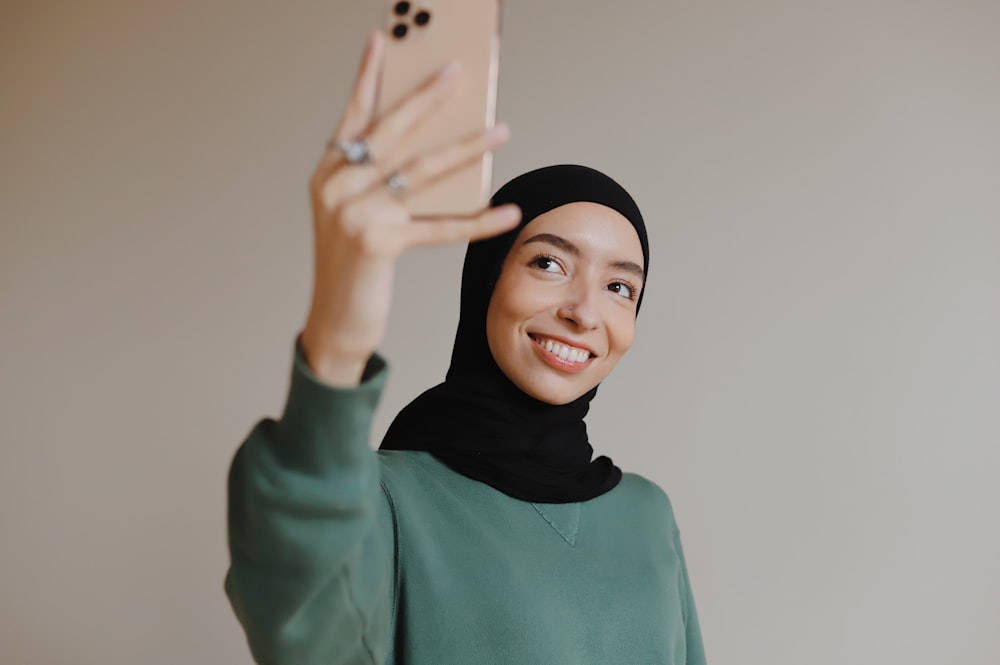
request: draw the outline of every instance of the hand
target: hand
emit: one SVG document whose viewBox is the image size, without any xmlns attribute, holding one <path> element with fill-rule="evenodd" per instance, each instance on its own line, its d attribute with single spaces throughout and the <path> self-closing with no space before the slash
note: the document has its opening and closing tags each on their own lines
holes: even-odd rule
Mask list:
<svg viewBox="0 0 1000 665">
<path fill-rule="evenodd" d="M 349 164 L 340 149 L 327 149 L 310 179 L 310 192 L 313 215 L 315 274 L 309 315 L 300 340 L 312 372 L 331 385 L 357 385 L 367 361 L 384 337 L 390 310 L 393 275 L 398 258 L 414 246 L 465 242 L 496 235 L 515 227 L 521 216 L 516 205 L 484 210 L 472 218 L 445 218 L 428 221 L 414 220 L 406 206 L 406 195 L 477 160 L 508 140 L 509 130 L 503 125 L 406 160 L 401 150 L 420 129 L 423 122 L 453 97 L 462 80 L 461 68 L 454 63 L 432 77 L 381 118 L 373 118 L 385 40 L 383 33 L 374 31 L 360 67 L 348 108 L 336 129 L 333 142 L 366 138 L 373 161 L 366 164 Z M 406 192 L 394 194 L 385 185 L 386 174 L 400 172 L 408 183 Z"/>
</svg>

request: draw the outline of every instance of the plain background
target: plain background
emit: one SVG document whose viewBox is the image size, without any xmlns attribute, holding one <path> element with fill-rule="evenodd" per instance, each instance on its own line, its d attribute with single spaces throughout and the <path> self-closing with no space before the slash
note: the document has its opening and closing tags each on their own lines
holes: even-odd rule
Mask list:
<svg viewBox="0 0 1000 665">
<path fill-rule="evenodd" d="M 507 0 L 499 115 L 513 126 L 514 141 L 497 156 L 496 185 L 529 168 L 562 161 L 605 169 L 634 193 L 648 218 L 653 254 L 637 344 L 596 400 L 588 424 L 597 450 L 664 485 L 679 516 L 710 658 L 714 664 L 954 663 L 992 665 L 1000 661 L 1000 408 L 1000 2 L 970 1 L 791 1 Z M 225 597 L 225 479 L 231 455 L 257 419 L 277 413 L 285 396 L 293 341 L 308 306 L 311 252 L 306 180 L 343 105 L 367 30 L 381 21 L 381 1 L 5 1 L 0 7 L 0 432 L 0 662 L 20 665 L 241 664 L 251 660 Z M 461 247 L 415 252 L 402 263 L 391 330 L 383 348 L 393 369 L 373 437 L 405 402 L 444 375 L 456 320 Z"/>
</svg>

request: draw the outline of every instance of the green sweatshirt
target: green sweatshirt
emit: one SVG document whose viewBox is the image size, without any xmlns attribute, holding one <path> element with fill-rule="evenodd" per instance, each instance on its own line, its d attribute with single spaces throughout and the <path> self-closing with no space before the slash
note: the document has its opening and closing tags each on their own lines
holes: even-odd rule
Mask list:
<svg viewBox="0 0 1000 665">
<path fill-rule="evenodd" d="M 412 451 L 374 452 L 369 446 L 370 424 L 388 372 L 383 359 L 374 356 L 358 388 L 335 388 L 319 382 L 297 352 L 285 411 L 279 420 L 261 420 L 235 455 L 229 478 L 229 539 L 232 563 L 224 585 L 257 662 L 263 665 L 563 665 L 696 665 L 706 662 L 677 527 L 668 498 L 654 483 L 630 473 L 611 492 L 578 504 L 538 504 L 518 500 L 449 469 L 428 453 Z"/>
</svg>

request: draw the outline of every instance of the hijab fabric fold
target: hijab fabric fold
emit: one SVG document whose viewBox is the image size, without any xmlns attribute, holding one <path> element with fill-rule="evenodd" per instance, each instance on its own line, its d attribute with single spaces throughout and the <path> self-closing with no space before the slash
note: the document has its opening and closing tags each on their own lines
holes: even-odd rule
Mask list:
<svg viewBox="0 0 1000 665">
<path fill-rule="evenodd" d="M 588 500 L 613 489 L 621 479 L 621 471 L 606 455 L 594 459 L 584 420 L 597 387 L 566 405 L 552 405 L 534 399 L 515 386 L 498 367 L 490 351 L 486 335 L 486 314 L 502 265 L 519 232 L 536 217 L 560 206 L 575 202 L 593 202 L 612 208 L 629 220 L 639 237 L 644 257 L 644 270 L 648 270 L 648 243 L 642 217 L 632 197 L 611 178 L 586 166 L 560 165 L 530 171 L 505 184 L 490 201 L 492 207 L 515 202 L 523 212 L 519 226 L 497 237 L 469 243 L 462 274 L 460 317 L 450 365 L 445 381 L 421 394 L 397 415 L 381 444 L 381 450 L 426 450 L 452 469 L 520 500 L 542 503 L 569 503 Z"/>
</svg>

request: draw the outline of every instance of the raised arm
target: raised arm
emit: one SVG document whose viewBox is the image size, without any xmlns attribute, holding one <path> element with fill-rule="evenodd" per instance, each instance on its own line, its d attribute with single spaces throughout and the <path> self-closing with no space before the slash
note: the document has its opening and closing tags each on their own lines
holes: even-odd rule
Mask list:
<svg viewBox="0 0 1000 665">
<path fill-rule="evenodd" d="M 403 251 L 418 245 L 463 242 L 500 233 L 516 225 L 521 212 L 512 206 L 485 210 L 475 218 L 413 221 L 407 208 L 405 192 L 390 192 L 384 174 L 402 172 L 411 192 L 462 167 L 503 143 L 509 134 L 503 126 L 399 163 L 398 151 L 419 128 L 422 121 L 450 99 L 463 74 L 453 66 L 432 77 L 383 118 L 373 118 L 384 36 L 374 32 L 358 75 L 350 105 L 310 181 L 314 234 L 314 278 L 310 312 L 299 340 L 287 404 L 280 419 L 260 421 L 236 454 L 229 478 L 229 536 L 231 563 L 225 587 L 259 664 L 324 665 L 383 662 L 391 643 L 394 566 L 393 520 L 389 497 L 380 486 L 377 458 L 368 445 L 371 419 L 384 379 L 384 364 L 374 353 L 383 338 L 389 314 L 394 268 Z M 344 143 L 364 137 L 376 163 L 362 160 Z"/>
<path fill-rule="evenodd" d="M 389 503 L 380 488 L 376 457 L 368 444 L 369 426 L 385 377 L 385 364 L 377 357 L 373 358 L 359 386 L 341 389 L 323 384 L 310 372 L 301 353 L 297 352 L 286 406 L 280 420 L 261 420 L 240 448 L 232 464 L 229 479 L 229 542 L 232 560 L 225 587 L 257 663 L 291 665 L 383 662 L 389 645 L 394 601 L 394 524 Z"/>
</svg>

